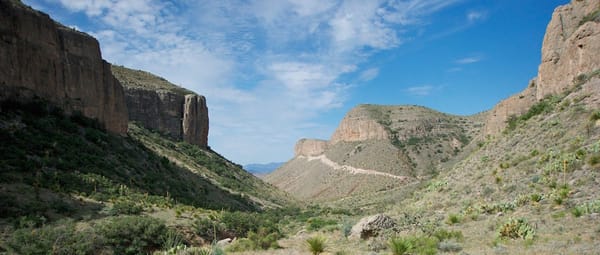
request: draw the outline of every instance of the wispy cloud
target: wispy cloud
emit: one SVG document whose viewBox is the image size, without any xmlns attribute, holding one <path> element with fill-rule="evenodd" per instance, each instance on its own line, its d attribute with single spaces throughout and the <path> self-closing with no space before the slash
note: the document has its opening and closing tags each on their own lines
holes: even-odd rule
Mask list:
<svg viewBox="0 0 600 255">
<path fill-rule="evenodd" d="M 483 20 L 487 18 L 487 11 L 484 11 L 481 10 L 477 11 L 471 11 L 467 12 L 466 16 L 468 21 L 471 22 L 475 22 L 481 20 Z"/>
<path fill-rule="evenodd" d="M 469 56 L 471 57 L 467 57 L 459 59 L 456 60 L 455 63 L 458 64 L 462 65 L 471 64 L 479 62 L 483 60 L 483 57 L 481 56 Z"/>
<path fill-rule="evenodd" d="M 428 85 L 423 85 L 425 86 L 420 86 L 410 87 L 405 90 L 409 95 L 418 96 L 426 96 L 430 95 L 435 88 L 434 86 Z"/>
<path fill-rule="evenodd" d="M 291 157 L 293 145 L 298 138 L 309 136 L 327 138 L 335 127 L 316 123 L 314 119 L 322 113 L 343 105 L 354 82 L 364 82 L 374 79 L 380 73 L 377 67 L 361 67 L 373 54 L 400 46 L 405 39 L 404 32 L 407 28 L 427 25 L 429 16 L 462 0 L 277 0 L 252 1 L 238 0 L 161 1 L 156 0 L 28 0 L 60 5 L 72 12 L 86 14 L 92 26 L 77 26 L 100 39 L 103 56 L 113 63 L 146 70 L 207 96 L 210 111 L 211 127 L 209 142 L 212 147 L 240 163 L 267 162 Z M 407 93 L 418 96 L 427 96 L 435 87 L 430 86 L 408 88 Z M 353 82 L 343 78 L 349 74 L 359 78 Z M 480 18 L 474 13 L 467 18 L 475 20 Z"/>
</svg>

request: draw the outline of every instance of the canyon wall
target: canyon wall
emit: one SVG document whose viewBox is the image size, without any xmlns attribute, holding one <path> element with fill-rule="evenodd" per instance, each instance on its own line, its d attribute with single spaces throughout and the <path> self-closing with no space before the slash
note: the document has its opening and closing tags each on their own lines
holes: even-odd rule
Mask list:
<svg viewBox="0 0 600 255">
<path fill-rule="evenodd" d="M 205 97 L 194 93 L 190 91 L 177 86 L 160 77 L 144 71 L 130 69 L 120 66 L 112 66 L 112 71 L 114 75 L 123 85 L 125 89 L 125 97 L 130 120 L 139 122 L 146 128 L 159 131 L 177 140 L 180 140 L 203 147 L 208 147 L 208 131 L 209 125 L 208 110 Z"/>
<path fill-rule="evenodd" d="M 518 116 L 528 111 L 531 106 L 548 95 L 558 94 L 574 87 L 581 76 L 600 70 L 600 20 L 598 14 L 600 7 L 600 0 L 574 0 L 569 4 L 556 8 L 548 25 L 543 42 L 541 63 L 538 70 L 538 75 L 523 92 L 512 96 L 502 101 L 493 108 L 488 116 L 484 131 L 484 135 L 494 135 L 505 129 L 506 123 L 511 116 Z"/>
<path fill-rule="evenodd" d="M 128 118 L 123 89 L 120 84 L 112 75 L 110 65 L 102 59 L 98 42 L 94 37 L 63 26 L 55 22 L 46 14 L 33 10 L 17 1 L 5 0 L 0 0 L 0 88 L 0 100 L 10 99 L 24 101 L 37 97 L 43 98 L 53 104 L 64 109 L 66 113 L 78 111 L 87 117 L 97 119 L 109 131 L 126 135 Z"/>
</svg>

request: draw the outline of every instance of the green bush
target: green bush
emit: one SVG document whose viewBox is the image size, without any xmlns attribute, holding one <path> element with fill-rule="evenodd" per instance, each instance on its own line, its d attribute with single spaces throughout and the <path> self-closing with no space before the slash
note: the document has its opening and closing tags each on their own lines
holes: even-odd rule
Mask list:
<svg viewBox="0 0 600 255">
<path fill-rule="evenodd" d="M 337 223 L 337 221 L 333 220 L 328 220 L 316 217 L 315 218 L 311 218 L 307 221 L 308 227 L 307 225 L 307 230 L 311 231 L 315 231 L 320 229 L 326 226 L 331 225 L 336 225 Z"/>
<path fill-rule="evenodd" d="M 114 203 L 112 208 L 110 212 L 112 216 L 113 215 L 118 215 L 122 214 L 131 215 L 139 215 L 143 210 L 142 206 L 132 201 L 126 200 L 119 200 Z"/>
<path fill-rule="evenodd" d="M 528 223 L 526 219 L 522 218 L 517 219 L 511 219 L 507 222 L 500 226 L 499 230 L 499 234 L 501 238 L 519 239 L 517 238 L 528 240 L 532 240 L 535 236 L 535 231 L 533 227 Z"/>
<path fill-rule="evenodd" d="M 421 236 L 409 236 L 404 238 L 400 237 L 396 237 L 389 240 L 388 246 L 394 255 L 410 254 L 414 254 L 429 255 L 437 254 L 437 248 L 439 240 L 433 237 Z"/>
<path fill-rule="evenodd" d="M 38 254 L 42 255 L 51 254 L 61 255 L 80 254 L 94 254 L 99 248 L 103 240 L 99 237 L 90 229 L 77 230 L 75 224 L 71 221 L 62 221 L 55 224 L 57 225 L 50 225 L 39 228 L 25 228 L 16 230 L 6 241 L 6 246 L 11 254 L 30 254 L 34 255 Z"/>
<path fill-rule="evenodd" d="M 326 240 L 324 237 L 320 236 L 315 236 L 306 240 L 306 242 L 310 252 L 314 255 L 317 255 L 325 251 L 326 245 Z"/>
<path fill-rule="evenodd" d="M 462 219 L 462 217 L 458 214 L 450 214 L 446 222 L 447 224 L 452 225 L 460 223 L 460 222 Z"/>
<path fill-rule="evenodd" d="M 162 221 L 154 218 L 142 216 L 122 216 L 107 220 L 98 226 L 98 233 L 105 239 L 105 244 L 109 246 L 114 250 L 115 254 L 145 254 L 158 249 L 163 246 L 164 235 L 167 233 L 167 228 Z"/>
<path fill-rule="evenodd" d="M 208 218 L 198 218 L 193 224 L 194 229 L 196 233 L 205 240 L 210 242 L 218 240 L 225 236 L 226 229 L 225 224 L 212 220 Z"/>
</svg>

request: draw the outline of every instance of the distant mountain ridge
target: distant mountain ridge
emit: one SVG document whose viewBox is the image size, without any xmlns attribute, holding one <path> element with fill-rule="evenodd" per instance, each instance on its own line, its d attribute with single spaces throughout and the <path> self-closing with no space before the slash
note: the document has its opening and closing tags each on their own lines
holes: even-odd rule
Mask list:
<svg viewBox="0 0 600 255">
<path fill-rule="evenodd" d="M 274 172 L 266 176 L 265 180 L 301 199 L 316 200 L 327 200 L 393 188 L 436 174 L 442 164 L 459 157 L 473 138 L 479 136 L 485 114 L 470 116 L 458 116 L 446 114 L 424 107 L 408 105 L 393 106 L 373 105 L 359 105 L 347 113 L 329 141 L 308 139 L 302 139 L 295 145 L 295 157 Z"/>
<path fill-rule="evenodd" d="M 250 164 L 244 165 L 243 168 L 249 172 L 255 174 L 267 174 L 272 172 L 284 164 L 286 162 L 270 162 L 272 163 L 259 164 L 261 163 Z"/>
</svg>

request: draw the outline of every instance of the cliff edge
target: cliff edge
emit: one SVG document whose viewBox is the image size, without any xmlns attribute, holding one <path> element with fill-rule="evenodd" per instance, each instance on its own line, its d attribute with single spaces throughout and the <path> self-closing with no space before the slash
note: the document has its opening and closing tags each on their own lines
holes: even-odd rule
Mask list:
<svg viewBox="0 0 600 255">
<path fill-rule="evenodd" d="M 600 44 L 596 43 L 600 38 L 600 1 L 594 0 L 574 0 L 569 4 L 556 8 L 548 25 L 543 42 L 541 63 L 538 70 L 538 76 L 531 81 L 525 90 L 502 101 L 493 108 L 488 116 L 484 131 L 484 135 L 494 135 L 505 129 L 507 122 L 511 116 L 517 116 L 525 113 L 535 104 L 547 96 L 562 93 L 576 86 L 588 75 L 600 69 Z"/>
<path fill-rule="evenodd" d="M 113 65 L 112 70 L 114 76 L 118 79 L 125 89 L 125 98 L 130 120 L 139 122 L 146 128 L 159 131 L 167 135 L 176 140 L 180 140 L 206 148 L 208 145 L 208 133 L 209 125 L 208 110 L 205 97 L 183 88 L 177 86 L 160 77 L 147 72 Z"/>
<path fill-rule="evenodd" d="M 0 100 L 10 100 L 27 101 L 35 97 L 42 98 L 70 113 L 77 111 L 90 118 L 98 119 L 107 130 L 120 134 L 126 134 L 128 118 L 123 89 L 117 80 L 112 76 L 110 64 L 102 59 L 98 42 L 95 38 L 57 23 L 46 14 L 29 8 L 17 1 L 5 0 L 0 0 L 0 87 Z"/>
</svg>

